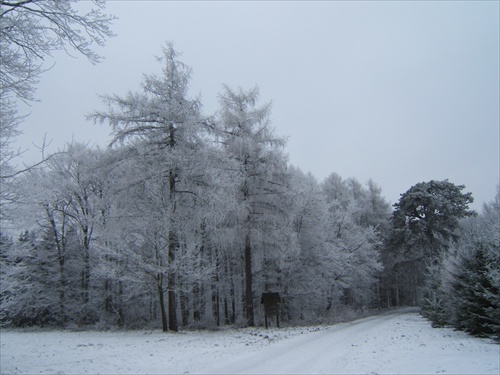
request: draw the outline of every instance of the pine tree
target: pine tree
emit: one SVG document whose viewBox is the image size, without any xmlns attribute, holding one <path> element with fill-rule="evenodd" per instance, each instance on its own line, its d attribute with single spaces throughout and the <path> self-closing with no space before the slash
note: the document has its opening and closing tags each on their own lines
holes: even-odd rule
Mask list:
<svg viewBox="0 0 500 375">
<path fill-rule="evenodd" d="M 468 247 L 468 252 L 462 254 L 460 258 L 454 284 L 455 304 L 454 324 L 456 328 L 469 332 L 474 335 L 482 336 L 493 335 L 499 337 L 500 322 L 498 319 L 498 312 L 500 308 L 500 290 L 492 278 L 492 272 L 497 272 L 499 265 L 497 258 L 496 263 L 489 254 L 492 250 L 487 248 L 486 244 L 478 242 Z"/>
<path fill-rule="evenodd" d="M 450 322 L 449 310 L 448 312 L 446 301 L 449 297 L 443 284 L 445 270 L 442 261 L 440 262 L 431 264 L 427 267 L 425 283 L 423 287 L 423 299 L 421 312 L 424 317 L 431 321 L 433 327 L 442 327 L 448 325 Z"/>
<path fill-rule="evenodd" d="M 396 304 L 422 304 L 420 289 L 424 286 L 426 277 L 425 268 L 439 262 L 440 257 L 449 249 L 450 245 L 460 237 L 459 224 L 460 219 L 477 215 L 467 207 L 473 200 L 471 193 L 461 193 L 465 186 L 453 184 L 447 180 L 440 181 L 430 180 L 432 181 L 419 183 L 413 186 L 401 196 L 400 200 L 394 205 L 395 209 L 391 219 L 391 226 L 386 244 L 386 263 L 393 265 L 387 270 L 389 283 L 393 285 L 394 299 Z"/>
</svg>

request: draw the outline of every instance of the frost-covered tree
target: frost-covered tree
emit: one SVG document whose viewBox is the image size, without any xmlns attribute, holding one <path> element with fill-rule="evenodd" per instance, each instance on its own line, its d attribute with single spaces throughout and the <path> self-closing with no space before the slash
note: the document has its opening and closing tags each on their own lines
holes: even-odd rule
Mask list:
<svg viewBox="0 0 500 375">
<path fill-rule="evenodd" d="M 142 92 L 127 94 L 124 98 L 116 95 L 102 97 L 109 108 L 107 112 L 94 112 L 90 117 L 97 122 L 108 123 L 112 126 L 113 144 L 123 144 L 139 150 L 138 155 L 149 160 L 153 167 L 149 169 L 151 176 L 144 176 L 145 180 L 144 188 L 151 191 L 150 198 L 156 200 L 150 204 L 157 209 L 151 214 L 157 217 L 157 213 L 161 213 L 161 220 L 157 225 L 162 225 L 162 244 L 158 250 L 166 253 L 161 256 L 166 256 L 163 267 L 166 278 L 166 287 L 168 298 L 168 329 L 178 331 L 176 271 L 175 263 L 177 254 L 183 245 L 181 230 L 183 224 L 180 218 L 188 200 L 196 195 L 192 190 L 197 176 L 203 173 L 200 162 L 199 152 L 205 127 L 202 123 L 200 112 L 200 101 L 188 98 L 188 90 L 191 73 L 191 69 L 179 60 L 179 55 L 171 44 L 167 44 L 158 60 L 163 66 L 161 75 L 145 75 L 142 85 Z"/>
<path fill-rule="evenodd" d="M 385 233 L 387 231 L 388 221 L 391 211 L 390 206 L 382 195 L 380 187 L 371 179 L 366 183 L 366 187 L 361 184 L 356 178 L 352 177 L 344 180 L 336 173 L 332 173 L 324 180 L 323 188 L 330 200 L 336 199 L 342 207 L 346 207 L 350 205 L 354 208 L 355 219 L 357 224 L 366 227 L 372 226 Z"/>
<path fill-rule="evenodd" d="M 36 257 L 36 235 L 32 232 L 26 231 L 15 241 L 5 235 L 1 235 L 0 250 L 1 273 L 0 314 L 2 325 L 14 325 L 21 326 L 47 323 L 50 319 L 50 312 L 46 309 L 52 305 L 58 305 L 57 298 L 47 298 L 47 293 L 44 287 L 37 282 L 42 276 L 39 268 L 43 266 Z"/>
<path fill-rule="evenodd" d="M 322 184 L 322 189 L 327 203 L 328 211 L 327 241 L 341 263 L 340 272 L 335 275 L 335 281 L 332 285 L 332 301 L 336 299 L 355 307 L 367 307 L 372 303 L 375 297 L 377 277 L 382 269 L 380 261 L 379 247 L 381 242 L 380 234 L 375 226 L 369 225 L 365 213 L 370 212 L 367 203 L 367 190 L 358 182 L 353 177 L 344 181 L 338 174 L 331 174 Z M 371 219 L 375 223 L 380 222 L 383 217 L 379 219 Z"/>
<path fill-rule="evenodd" d="M 238 235 L 236 246 L 242 250 L 244 269 L 244 292 L 246 325 L 255 326 L 254 306 L 257 300 L 255 293 L 255 276 L 257 272 L 261 275 L 260 290 L 277 288 L 281 282 L 279 275 L 283 255 L 288 251 L 293 252 L 295 248 L 294 234 L 290 229 L 287 207 L 289 200 L 287 196 L 289 180 L 285 156 L 282 150 L 286 140 L 275 135 L 269 121 L 270 103 L 257 108 L 259 93 L 257 88 L 246 91 L 240 90 L 235 91 L 226 86 L 220 97 L 220 125 L 222 129 L 221 140 L 224 150 L 237 167 L 237 183 L 236 194 L 238 205 L 232 214 L 234 218 L 234 226 Z"/>
<path fill-rule="evenodd" d="M 79 280 L 74 275 L 78 273 L 79 263 L 78 246 L 76 237 L 74 232 L 68 230 L 65 237 L 66 247 L 63 257 L 54 240 L 52 228 L 48 226 L 39 232 L 31 231 L 24 231 L 10 248 L 2 248 L 2 296 L 0 309 L 3 319 L 3 324 L 18 326 L 43 325 L 63 325 L 71 321 L 77 322 L 81 307 Z"/>
<path fill-rule="evenodd" d="M 460 219 L 476 215 L 468 206 L 473 200 L 471 193 L 462 193 L 465 186 L 453 184 L 447 180 L 439 181 L 432 181 L 416 184 L 403 194 L 398 202 L 394 206 L 394 211 L 391 220 L 391 225 L 387 240 L 386 257 L 388 284 L 392 284 L 387 292 L 392 295 L 390 299 L 394 304 L 419 304 L 422 300 L 420 289 L 425 283 L 425 270 L 428 264 L 436 263 L 453 242 L 459 238 L 459 223 Z"/>
<path fill-rule="evenodd" d="M 427 269 L 427 276 L 424 288 L 424 299 L 421 313 L 437 326 L 450 325 L 458 329 L 480 336 L 491 336 L 498 339 L 500 335 L 500 275 L 500 212 L 498 203 L 500 195 L 499 193 L 494 201 L 484 206 L 482 214 L 476 218 L 468 218 L 461 221 L 460 226 L 461 236 L 451 244 L 448 252 L 441 254 L 440 261 L 432 263 Z"/>
<path fill-rule="evenodd" d="M 310 320 L 327 314 L 328 310 L 332 305 L 332 286 L 335 282 L 335 277 L 340 273 L 342 266 L 341 260 L 329 245 L 327 239 L 328 213 L 326 199 L 317 180 L 310 173 L 306 174 L 296 168 L 291 167 L 291 195 L 293 203 L 290 207 L 293 217 L 293 228 L 296 234 L 299 248 L 299 253 L 291 259 L 290 265 L 285 272 L 285 318 L 292 319 L 305 319 Z"/>
<path fill-rule="evenodd" d="M 290 314 L 293 318 L 313 318 L 319 316 L 333 316 L 344 308 L 351 309 L 364 308 L 373 304 L 377 296 L 377 278 L 382 268 L 379 257 L 379 250 L 381 243 L 381 230 L 387 217 L 387 205 L 380 194 L 380 190 L 373 181 L 366 185 L 372 188 L 366 188 L 354 178 L 343 180 L 336 172 L 329 175 L 320 186 L 314 178 L 292 168 L 292 189 L 293 204 L 290 208 L 294 216 L 294 227 L 298 239 L 300 251 L 297 258 L 293 260 L 288 285 L 290 290 L 289 297 L 293 302 Z"/>
<path fill-rule="evenodd" d="M 183 185 L 183 196 L 178 197 L 176 213 L 179 224 L 176 231 L 178 242 L 174 261 L 168 258 L 169 232 L 166 227 L 170 213 L 169 206 L 159 204 L 164 194 L 165 186 L 168 182 L 161 164 L 149 155 L 148 147 L 138 148 L 125 147 L 115 150 L 116 165 L 112 166 L 112 174 L 115 183 L 111 211 L 106 223 L 106 232 L 99 236 L 100 249 L 103 255 L 103 266 L 100 271 L 111 283 L 126 284 L 121 293 L 125 297 L 120 299 L 137 299 L 136 290 L 140 286 L 156 297 L 155 305 L 164 330 L 169 329 L 168 314 L 168 278 L 170 272 L 175 272 L 175 290 L 178 296 L 183 326 L 192 322 L 190 304 L 196 304 L 190 295 L 193 285 L 208 281 L 211 266 L 200 260 L 209 249 L 207 236 L 213 232 L 221 215 L 217 213 L 217 205 L 224 207 L 223 197 L 216 194 L 215 189 L 208 189 L 198 180 L 199 185 Z M 122 306 L 124 323 L 129 324 L 127 318 L 130 314 Z M 200 159 L 199 167 L 203 168 L 204 161 Z M 114 273 L 107 272 L 107 269 L 114 269 Z M 202 178 L 203 174 L 199 171 L 198 177 Z M 211 183 L 204 178 L 203 182 Z"/>
<path fill-rule="evenodd" d="M 363 211 L 363 223 L 366 226 L 371 226 L 377 229 L 384 238 L 387 233 L 389 228 L 389 220 L 391 213 L 391 209 L 390 205 L 382 195 L 382 188 L 370 178 L 366 184 L 366 190 Z"/>
<path fill-rule="evenodd" d="M 435 261 L 428 265 L 425 271 L 425 283 L 423 287 L 422 306 L 421 314 L 432 322 L 433 327 L 441 327 L 449 324 L 450 320 L 449 305 L 453 299 L 451 292 L 450 277 L 451 268 L 453 264 L 450 261 L 450 257 L 446 255 L 442 255 L 438 262 Z"/>
<path fill-rule="evenodd" d="M 17 170 L 13 160 L 22 154 L 11 147 L 16 138 L 21 132 L 19 126 L 26 116 L 18 114 L 17 99 L 28 103 L 36 99 L 35 90 L 41 75 L 50 68 L 43 65 L 46 57 L 59 50 L 75 51 L 89 59 L 93 63 L 100 62 L 102 57 L 95 51 L 95 46 L 103 46 L 107 38 L 114 36 L 109 27 L 115 17 L 104 13 L 105 0 L 92 0 L 92 7 L 88 7 L 89 1 L 84 6 L 76 0 L 67 1 L 49 0 L 1 0 L 0 5 L 0 182 L 2 186 L 0 194 L 1 219 L 5 219 L 8 205 L 16 198 L 12 178 L 21 171 Z"/>
<path fill-rule="evenodd" d="M 28 251 L 23 252 L 21 248 L 17 246 L 13 239 L 0 231 L 0 283 L 1 287 L 0 292 L 0 325 L 3 326 L 11 324 L 15 316 L 18 316 L 19 308 L 18 297 L 24 293 L 23 287 L 27 288 L 26 280 L 28 280 L 30 275 L 26 268 L 26 260 Z"/>
<path fill-rule="evenodd" d="M 19 125 L 22 120 L 18 115 L 12 100 L 8 98 L 6 91 L 0 88 L 0 182 L 1 186 L 0 193 L 0 220 L 4 226 L 11 216 L 10 211 L 12 204 L 18 200 L 18 195 L 14 185 L 14 177 L 16 176 L 15 159 L 21 153 L 17 150 L 13 149 L 13 144 L 17 136 L 21 133 L 19 129 Z"/>
<path fill-rule="evenodd" d="M 53 179 L 58 178 L 64 183 L 60 187 L 60 195 L 68 205 L 64 213 L 69 217 L 78 234 L 83 265 L 81 277 L 82 289 L 82 302 L 85 306 L 90 300 L 91 254 L 95 228 L 99 225 L 102 219 L 102 185 L 104 177 L 97 174 L 98 163 L 102 153 L 98 151 L 90 151 L 82 144 L 71 144 L 65 153 L 58 155 L 47 162 L 47 166 Z"/>
<path fill-rule="evenodd" d="M 475 215 L 474 211 L 469 210 L 468 205 L 473 202 L 472 193 L 462 193 L 464 185 L 456 185 L 446 180 L 440 181 L 430 180 L 432 181 L 419 183 L 410 188 L 406 193 L 402 194 L 400 199 L 394 206 L 394 212 L 391 220 L 392 228 L 390 244 L 408 253 L 412 253 L 414 257 L 432 257 L 448 246 L 450 241 L 458 238 L 459 219 Z"/>
<path fill-rule="evenodd" d="M 335 173 L 331 173 L 322 183 L 322 189 L 325 195 L 329 201 L 336 201 L 345 208 L 353 201 L 353 197 L 349 190 L 348 186 L 339 174 Z"/>
<path fill-rule="evenodd" d="M 329 215 L 328 236 L 327 240 L 341 265 L 340 272 L 335 275 L 335 280 L 332 284 L 332 296 L 345 304 L 355 307 L 369 307 L 375 298 L 377 277 L 382 269 L 378 248 L 380 240 L 377 233 L 373 227 L 364 228 L 356 223 L 355 217 L 356 212 L 352 206 L 343 207 L 335 200 L 328 203 Z"/>
<path fill-rule="evenodd" d="M 99 175 L 97 163 L 101 155 L 100 151 L 92 151 L 79 144 L 69 145 L 66 152 L 55 155 L 43 166 L 31 170 L 18 179 L 18 190 L 23 196 L 23 202 L 17 207 L 17 217 L 18 225 L 39 232 L 43 242 L 41 249 L 57 266 L 51 274 L 58 279 L 57 289 L 60 294 L 59 303 L 61 316 L 72 315 L 65 312 L 68 290 L 77 295 L 79 307 L 79 322 L 96 321 L 94 301 L 91 296 L 93 287 L 91 283 L 92 263 L 95 256 L 93 247 L 94 231 L 102 223 L 103 208 L 102 203 L 103 197 L 102 184 L 104 177 Z M 78 279 L 77 286 L 72 280 Z M 68 266 L 72 262 L 70 273 Z"/>
<path fill-rule="evenodd" d="M 102 58 L 94 49 L 94 45 L 103 46 L 106 39 L 114 35 L 109 28 L 115 17 L 104 14 L 105 0 L 92 0 L 94 7 L 83 12 L 77 1 L 35 0 L 1 0 L 0 5 L 0 79 L 1 89 L 12 93 L 12 97 L 16 97 L 26 101 L 34 100 L 34 90 L 40 76 L 47 68 L 43 68 L 43 60 L 57 50 L 74 50 L 88 58 L 93 63 L 99 62 Z"/>
<path fill-rule="evenodd" d="M 467 252 L 460 254 L 453 284 L 454 305 L 453 323 L 456 328 L 469 332 L 474 335 L 493 335 L 500 338 L 500 322 L 499 318 L 500 300 L 500 285 L 497 274 L 500 267 L 500 258 L 498 254 L 500 250 L 499 244 L 480 242 L 468 247 Z"/>
<path fill-rule="evenodd" d="M 168 329 L 167 312 L 168 304 L 166 300 L 168 269 L 168 231 L 165 227 L 165 220 L 169 213 L 164 207 L 158 204 L 163 193 L 160 181 L 164 181 L 163 170 L 154 171 L 149 165 L 147 156 L 140 161 L 136 154 L 134 159 L 126 162 L 121 161 L 122 176 L 117 182 L 122 186 L 115 197 L 112 217 L 107 224 L 114 230 L 104 238 L 104 252 L 107 256 L 106 265 L 118 271 L 114 275 L 122 282 L 146 285 L 146 290 L 151 289 L 157 292 L 158 302 L 162 325 L 164 332 Z"/>
</svg>

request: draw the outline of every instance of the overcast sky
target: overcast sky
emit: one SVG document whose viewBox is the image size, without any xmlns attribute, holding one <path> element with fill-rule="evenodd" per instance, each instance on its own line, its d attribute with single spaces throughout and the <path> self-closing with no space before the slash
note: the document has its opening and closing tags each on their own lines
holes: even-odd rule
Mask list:
<svg viewBox="0 0 500 375">
<path fill-rule="evenodd" d="M 370 177 L 382 187 L 382 193 L 391 204 L 397 202 L 400 195 L 417 182 L 447 179 L 456 184 L 465 184 L 476 200 L 473 208 L 480 209 L 483 202 L 493 200 L 499 179 L 499 1 L 380 2 L 300 1 L 213 2 L 133 1 L 108 0 L 107 11 L 119 17 L 112 28 L 117 35 L 98 51 L 107 57 L 103 63 L 93 66 L 84 57 L 74 58 L 61 53 L 54 56 L 55 66 L 43 76 L 36 95 L 41 101 L 30 106 L 31 115 L 21 126 L 25 134 L 19 138 L 18 146 L 32 149 L 24 155 L 28 163 L 37 157 L 32 142 L 39 145 L 45 133 L 52 142 L 49 151 L 60 149 L 71 140 L 104 146 L 109 139 L 109 127 L 95 125 L 85 120 L 85 115 L 96 109 L 104 109 L 97 94 L 124 94 L 129 90 L 138 91 L 143 73 L 159 73 L 160 67 L 153 57 L 160 55 L 164 41 L 171 41 L 182 56 L 181 60 L 193 69 L 192 94 L 201 96 L 206 114 L 213 113 L 217 108 L 217 96 L 223 84 L 236 88 L 259 86 L 262 102 L 273 101 L 272 122 L 277 134 L 288 137 L 287 153 L 291 164 L 313 174 L 320 182 L 334 171 L 344 178 L 355 177 L 364 184 Z"/>
</svg>

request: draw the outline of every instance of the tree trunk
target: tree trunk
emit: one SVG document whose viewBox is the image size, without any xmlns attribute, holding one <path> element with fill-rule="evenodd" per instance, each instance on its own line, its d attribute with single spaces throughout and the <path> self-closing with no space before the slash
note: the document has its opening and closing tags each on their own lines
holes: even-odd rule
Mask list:
<svg viewBox="0 0 500 375">
<path fill-rule="evenodd" d="M 187 292 L 181 292 L 180 295 L 180 308 L 181 312 L 182 326 L 186 327 L 189 323 L 190 309 L 189 303 L 190 304 L 189 296 Z"/>
<path fill-rule="evenodd" d="M 168 237 L 169 242 L 168 245 L 168 259 L 170 267 L 168 279 L 168 299 L 169 327 L 171 331 L 178 332 L 176 292 L 176 282 L 174 270 L 175 253 L 177 249 L 177 236 L 175 230 L 175 225 L 176 203 L 175 199 L 176 191 L 176 175 L 173 170 L 169 170 L 169 197 L 171 208 L 170 227 Z M 170 146 L 173 150 L 175 143 L 173 124 L 170 124 L 170 139 L 171 143 Z"/>
<path fill-rule="evenodd" d="M 212 314 L 216 324 L 218 326 L 220 325 L 219 308 L 218 298 L 219 299 L 218 287 L 217 283 L 212 283 L 211 299 L 212 303 Z"/>
<path fill-rule="evenodd" d="M 168 310 L 169 320 L 168 318 L 169 323 L 168 325 L 170 330 L 177 332 L 178 330 L 177 314 L 176 307 L 177 306 L 176 301 L 176 294 L 174 289 L 175 287 L 175 278 L 173 275 L 169 275 L 169 279 L 168 302 Z"/>
<path fill-rule="evenodd" d="M 236 308 L 236 284 L 233 277 L 230 277 L 230 296 L 231 306 L 230 323 L 235 325 L 236 321 L 236 313 L 237 315 Z"/>
<path fill-rule="evenodd" d="M 105 295 L 104 304 L 104 310 L 106 314 L 107 315 L 111 314 L 111 307 L 112 299 L 111 294 L 112 292 L 111 287 L 111 283 L 108 277 L 104 280 L 104 291 Z"/>
<path fill-rule="evenodd" d="M 225 295 L 224 298 L 224 320 L 225 324 L 230 324 L 230 321 L 229 308 L 227 295 Z"/>
<path fill-rule="evenodd" d="M 192 294 L 193 296 L 192 300 L 193 312 L 193 321 L 198 322 L 202 320 L 202 315 L 204 318 L 205 306 L 204 289 L 202 283 L 196 282 L 193 286 Z M 199 249 L 199 257 L 197 261 L 197 266 L 200 270 L 204 269 L 205 249 L 205 225 L 202 223 L 201 228 L 202 235 L 201 236 L 202 241 L 201 245 Z M 217 271 L 217 265 L 216 268 Z"/>
<path fill-rule="evenodd" d="M 175 290 L 176 286 L 175 273 L 172 271 L 173 267 L 170 269 L 168 279 L 168 305 L 169 329 L 175 332 L 179 331 L 178 330 L 177 313 L 176 291 Z M 172 265 L 175 260 L 175 251 L 176 245 L 175 238 L 175 234 L 171 230 L 169 237 L 169 248 L 168 252 L 169 264 Z"/>
<path fill-rule="evenodd" d="M 221 325 L 220 320 L 221 313 L 220 312 L 220 298 L 219 289 L 217 289 L 216 296 L 216 307 L 217 317 L 216 322 L 217 326 L 219 326 Z"/>
<path fill-rule="evenodd" d="M 82 281 L 83 305 L 87 305 L 90 299 L 89 296 L 90 274 L 90 254 L 89 249 L 90 245 L 88 235 L 89 228 L 85 226 L 83 229 L 83 247 L 82 252 L 83 250 L 82 256 L 83 260 Z"/>
<path fill-rule="evenodd" d="M 124 314 L 123 309 L 123 283 L 120 279 L 120 281 L 118 281 L 118 292 L 116 304 L 117 318 L 117 322 L 120 327 L 124 326 L 125 322 Z"/>
<path fill-rule="evenodd" d="M 203 288 L 197 283 L 196 283 L 193 288 L 193 320 L 194 322 L 198 322 L 201 320 L 202 312 L 204 309 Z"/>
<path fill-rule="evenodd" d="M 59 276 L 59 311 L 60 319 L 64 322 L 66 321 L 65 302 L 65 297 L 66 283 L 64 274 L 65 272 L 64 266 L 65 258 L 61 251 L 61 250 L 58 246 L 58 254 Z"/>
<path fill-rule="evenodd" d="M 157 280 L 157 288 L 159 299 L 160 311 L 161 315 L 162 327 L 162 331 L 164 332 L 168 331 L 167 317 L 166 313 L 164 297 L 163 282 L 163 277 L 162 275 L 158 275 Z"/>
<path fill-rule="evenodd" d="M 53 238 L 57 251 L 57 255 L 59 270 L 59 313 L 61 318 L 64 323 L 66 319 L 65 306 L 65 295 L 66 285 L 64 273 L 65 272 L 64 267 L 65 262 L 66 244 L 64 232 L 65 222 L 65 215 L 63 215 L 63 220 L 62 229 L 63 233 L 59 234 L 53 214 L 49 209 L 47 205 L 46 210 L 53 234 Z"/>
<path fill-rule="evenodd" d="M 252 259 L 250 237 L 247 232 L 245 239 L 245 249 L 244 253 L 245 267 L 245 305 L 247 324 L 249 326 L 255 326 L 254 318 L 253 301 L 253 290 Z"/>
</svg>

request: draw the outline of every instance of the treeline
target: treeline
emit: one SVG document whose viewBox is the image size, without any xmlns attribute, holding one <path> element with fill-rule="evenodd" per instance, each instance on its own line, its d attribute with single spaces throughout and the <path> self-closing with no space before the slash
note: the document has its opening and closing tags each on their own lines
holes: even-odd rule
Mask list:
<svg viewBox="0 0 500 375">
<path fill-rule="evenodd" d="M 200 100 L 188 96 L 190 69 L 180 61 L 171 44 L 163 50 L 161 75 L 144 75 L 141 92 L 103 97 L 108 110 L 90 114 L 89 119 L 112 127 L 112 146 L 105 150 L 92 149 L 80 144 L 70 144 L 65 151 L 50 156 L 44 164 L 15 176 L 1 187 L 10 191 L 8 210 L 3 210 L 4 222 L 23 233 L 16 239 L 1 232 L 1 263 L 0 320 L 3 325 L 22 326 L 27 325 L 153 327 L 176 331 L 181 327 L 208 327 L 228 324 L 242 326 L 263 324 L 260 296 L 264 292 L 279 292 L 283 300 L 280 313 L 283 321 L 312 322 L 338 315 L 341 311 L 428 303 L 425 286 L 431 279 L 427 273 L 460 242 L 461 219 L 472 215 L 467 206 L 473 198 L 448 181 L 418 184 L 403 195 L 393 212 L 373 180 L 363 185 L 354 178 L 345 179 L 333 173 L 320 184 L 313 176 L 289 165 L 284 151 L 286 141 L 274 133 L 270 123 L 270 104 L 259 104 L 258 90 L 234 90 L 225 86 L 219 97 L 219 110 L 212 116 L 204 116 Z M 498 275 L 491 271 L 496 292 L 498 298 Z M 482 218 L 473 218 L 481 228 L 487 227 Z M 498 250 L 498 236 L 492 243 Z"/>
<path fill-rule="evenodd" d="M 113 147 L 105 150 L 89 149 L 83 145 L 74 144 L 17 179 L 15 189 L 17 195 L 12 216 L 18 227 L 29 229 L 16 241 L 2 238 L 2 322 L 15 325 L 36 324 L 104 324 L 134 327 L 160 323 L 164 330 L 196 325 L 205 326 L 225 324 L 252 325 L 261 323 L 260 294 L 265 291 L 279 291 L 284 300 L 282 311 L 284 320 L 307 319 L 335 312 L 342 304 L 361 309 L 371 306 L 376 299 L 376 279 L 382 268 L 378 253 L 381 240 L 377 226 L 383 226 L 389 214 L 389 207 L 380 194 L 380 188 L 372 181 L 365 187 L 354 179 L 344 181 L 334 174 L 321 185 L 312 177 L 288 165 L 284 151 L 285 141 L 274 133 L 269 120 L 270 104 L 258 105 L 258 89 L 246 91 L 225 88 L 219 97 L 220 108 L 216 116 L 204 117 L 201 113 L 201 102 L 187 97 L 191 70 L 181 62 L 171 45 L 164 49 L 162 74 L 145 76 L 140 93 L 105 97 L 108 111 L 92 113 L 92 120 L 112 125 Z"/>
</svg>

